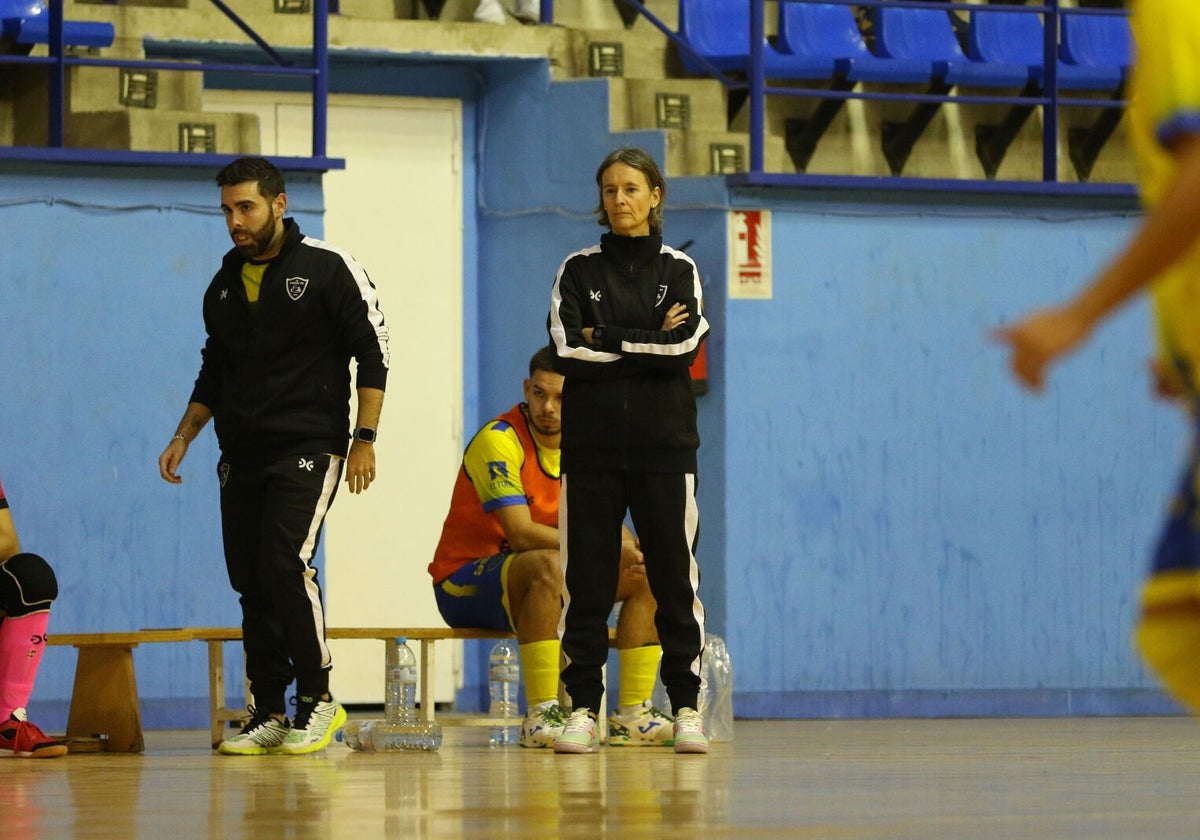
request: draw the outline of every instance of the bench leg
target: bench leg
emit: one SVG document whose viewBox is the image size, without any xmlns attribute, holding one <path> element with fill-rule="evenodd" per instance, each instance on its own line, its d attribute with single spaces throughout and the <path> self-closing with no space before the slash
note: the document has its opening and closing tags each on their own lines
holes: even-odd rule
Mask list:
<svg viewBox="0 0 1200 840">
<path fill-rule="evenodd" d="M 145 748 L 131 647 L 88 646 L 78 648 L 77 663 L 66 732 L 68 739 L 107 736 L 106 750 L 112 752 L 142 752 Z"/>
<path fill-rule="evenodd" d="M 215 750 L 224 738 L 226 724 L 230 721 L 240 721 L 246 717 L 246 711 L 242 709 L 231 709 L 225 705 L 225 674 L 223 648 L 224 642 L 219 640 L 208 640 L 208 659 L 210 706 L 210 733 L 212 746 Z M 246 707 L 248 708 L 251 702 L 247 684 L 246 691 Z"/>
<path fill-rule="evenodd" d="M 421 639 L 421 653 L 422 657 L 420 673 L 420 687 L 419 691 L 420 713 L 420 718 L 428 722 L 433 721 L 435 716 L 435 660 L 434 647 L 435 639 Z"/>
</svg>

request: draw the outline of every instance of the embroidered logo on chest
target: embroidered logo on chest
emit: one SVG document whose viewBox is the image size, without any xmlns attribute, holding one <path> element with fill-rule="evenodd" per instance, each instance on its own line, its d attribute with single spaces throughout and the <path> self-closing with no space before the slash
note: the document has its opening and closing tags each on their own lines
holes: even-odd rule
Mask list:
<svg viewBox="0 0 1200 840">
<path fill-rule="evenodd" d="M 290 277 L 285 280 L 285 285 L 288 296 L 294 301 L 298 301 L 306 290 L 309 283 L 309 279 L 300 277 Z"/>
<path fill-rule="evenodd" d="M 654 306 L 656 308 L 662 304 L 668 291 L 668 284 L 659 284 L 657 295 Z"/>
</svg>

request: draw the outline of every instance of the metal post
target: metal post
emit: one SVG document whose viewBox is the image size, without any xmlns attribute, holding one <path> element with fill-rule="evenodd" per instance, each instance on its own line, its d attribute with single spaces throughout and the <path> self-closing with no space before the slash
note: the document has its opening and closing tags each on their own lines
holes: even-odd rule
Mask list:
<svg viewBox="0 0 1200 840">
<path fill-rule="evenodd" d="M 761 173 L 764 169 L 764 85 L 764 63 L 763 48 L 765 27 L 764 22 L 764 0 L 751 0 L 750 31 L 750 56 L 751 60 L 749 84 L 750 128 L 750 157 L 749 170 L 753 173 Z"/>
<path fill-rule="evenodd" d="M 1049 101 L 1043 108 L 1043 182 L 1057 182 L 1058 177 L 1057 154 L 1058 102 L 1059 96 L 1057 79 L 1059 16 L 1059 0 L 1049 0 L 1050 11 L 1046 13 L 1044 25 L 1044 51 L 1043 92 Z"/>
<path fill-rule="evenodd" d="M 48 26 L 49 54 L 55 61 L 48 66 L 48 92 L 49 96 L 48 109 L 48 146 L 56 148 L 65 147 L 65 116 L 66 104 L 63 25 L 63 0 L 50 0 Z"/>
<path fill-rule="evenodd" d="M 312 112 L 313 116 L 312 134 L 312 154 L 314 158 L 325 158 L 327 151 L 327 112 L 329 87 L 328 70 L 328 8 L 329 0 L 315 0 L 313 15 L 313 61 L 316 72 L 313 78 Z"/>
</svg>

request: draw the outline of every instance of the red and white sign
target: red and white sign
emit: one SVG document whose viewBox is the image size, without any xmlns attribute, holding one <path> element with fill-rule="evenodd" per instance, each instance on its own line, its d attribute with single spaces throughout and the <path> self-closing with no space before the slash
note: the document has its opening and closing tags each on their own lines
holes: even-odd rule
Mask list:
<svg viewBox="0 0 1200 840">
<path fill-rule="evenodd" d="M 770 249 L 771 237 L 770 211 L 762 210 L 736 210 L 730 212 L 727 221 L 729 265 L 728 269 L 729 298 L 772 299 L 771 253 Z"/>
</svg>

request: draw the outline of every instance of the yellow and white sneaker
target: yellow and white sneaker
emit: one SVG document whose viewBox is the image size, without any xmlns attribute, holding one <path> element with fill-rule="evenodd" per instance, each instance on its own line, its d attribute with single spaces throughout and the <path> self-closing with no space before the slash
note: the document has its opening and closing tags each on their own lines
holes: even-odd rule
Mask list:
<svg viewBox="0 0 1200 840">
<path fill-rule="evenodd" d="M 343 707 L 334 700 L 316 700 L 310 697 L 297 697 L 296 706 L 296 717 L 291 728 L 283 742 L 281 750 L 283 754 L 294 755 L 312 753 L 325 749 L 329 745 L 337 731 L 345 724 L 347 716 Z"/>
<path fill-rule="evenodd" d="M 613 746 L 671 746 L 674 742 L 674 733 L 673 720 L 655 707 L 649 701 L 645 701 L 630 714 L 621 714 L 619 709 L 608 718 L 608 745 Z"/>
</svg>

